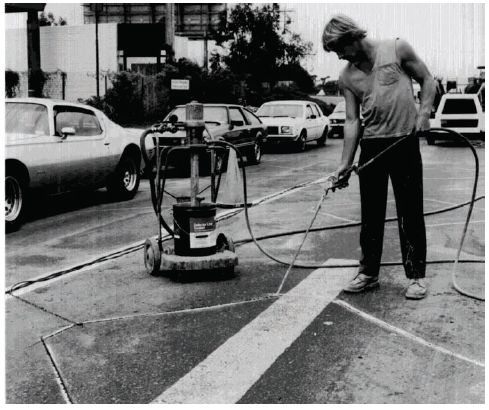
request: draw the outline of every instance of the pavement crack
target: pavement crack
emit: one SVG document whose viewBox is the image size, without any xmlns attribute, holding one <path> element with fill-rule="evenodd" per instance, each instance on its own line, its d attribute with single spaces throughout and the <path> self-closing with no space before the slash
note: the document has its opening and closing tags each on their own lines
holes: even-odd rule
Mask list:
<svg viewBox="0 0 489 410">
<path fill-rule="evenodd" d="M 16 295 L 10 294 L 12 297 L 25 303 L 33 307 L 46 313 L 51 315 L 68 322 L 72 324 L 73 325 L 78 325 L 79 323 L 51 311 L 33 302 L 27 300 Z"/>
<path fill-rule="evenodd" d="M 69 393 L 60 371 L 55 361 L 52 353 L 48 346 L 45 342 L 44 338 L 41 336 L 40 340 L 43 345 L 48 356 L 51 364 L 56 375 L 56 379 L 60 387 L 61 392 L 66 402 L 70 404 L 74 403 Z"/>
</svg>

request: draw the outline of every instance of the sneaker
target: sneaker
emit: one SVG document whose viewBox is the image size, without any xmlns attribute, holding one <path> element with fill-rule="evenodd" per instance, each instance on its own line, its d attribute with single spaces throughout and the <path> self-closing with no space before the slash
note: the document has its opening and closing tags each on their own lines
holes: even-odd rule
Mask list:
<svg viewBox="0 0 489 410">
<path fill-rule="evenodd" d="M 423 279 L 411 279 L 410 283 L 407 289 L 405 296 L 408 299 L 415 299 L 417 300 L 422 299 L 426 296 L 427 288 L 425 284 Z"/>
<path fill-rule="evenodd" d="M 378 276 L 370 276 L 360 273 L 343 289 L 345 292 L 352 293 L 358 293 L 368 289 L 371 289 L 379 286 Z"/>
</svg>

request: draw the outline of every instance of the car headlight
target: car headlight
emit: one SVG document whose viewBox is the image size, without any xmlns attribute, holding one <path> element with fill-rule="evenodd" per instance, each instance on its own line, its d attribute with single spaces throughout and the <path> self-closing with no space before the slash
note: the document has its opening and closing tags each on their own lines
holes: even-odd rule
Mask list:
<svg viewBox="0 0 489 410">
<path fill-rule="evenodd" d="M 282 126 L 280 129 L 281 133 L 284 134 L 292 134 L 293 130 L 291 126 Z"/>
<path fill-rule="evenodd" d="M 332 124 L 336 124 L 336 120 L 335 119 L 331 119 L 330 122 Z"/>
</svg>

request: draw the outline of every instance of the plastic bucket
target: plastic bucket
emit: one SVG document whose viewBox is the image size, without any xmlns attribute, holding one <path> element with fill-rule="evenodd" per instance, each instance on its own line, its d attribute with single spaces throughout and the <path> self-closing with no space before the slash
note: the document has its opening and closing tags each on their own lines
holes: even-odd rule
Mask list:
<svg viewBox="0 0 489 410">
<path fill-rule="evenodd" d="M 216 254 L 216 221 L 215 223 L 216 208 L 214 204 L 206 203 L 202 203 L 198 206 L 192 206 L 190 202 L 181 202 L 173 205 L 174 231 L 175 254 L 181 256 L 202 256 Z"/>
</svg>

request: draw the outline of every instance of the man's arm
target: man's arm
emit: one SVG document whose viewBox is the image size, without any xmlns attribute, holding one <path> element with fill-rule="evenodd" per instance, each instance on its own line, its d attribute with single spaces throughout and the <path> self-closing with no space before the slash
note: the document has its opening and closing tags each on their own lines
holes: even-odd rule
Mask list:
<svg viewBox="0 0 489 410">
<path fill-rule="evenodd" d="M 361 122 L 359 112 L 360 105 L 356 97 L 348 88 L 344 87 L 340 80 L 340 86 L 342 89 L 345 100 L 346 116 L 344 127 L 344 139 L 342 156 L 340 164 L 335 174 L 336 178 L 340 177 L 342 173 L 348 169 L 352 164 L 358 144 L 361 128 Z"/>
<path fill-rule="evenodd" d="M 396 42 L 398 56 L 399 56 L 401 65 L 405 72 L 413 78 L 420 84 L 421 90 L 421 99 L 416 128 L 416 131 L 427 131 L 430 129 L 429 120 L 433 103 L 436 93 L 436 86 L 435 81 L 425 64 L 417 55 L 411 45 L 404 40 L 401 39 Z"/>
</svg>

